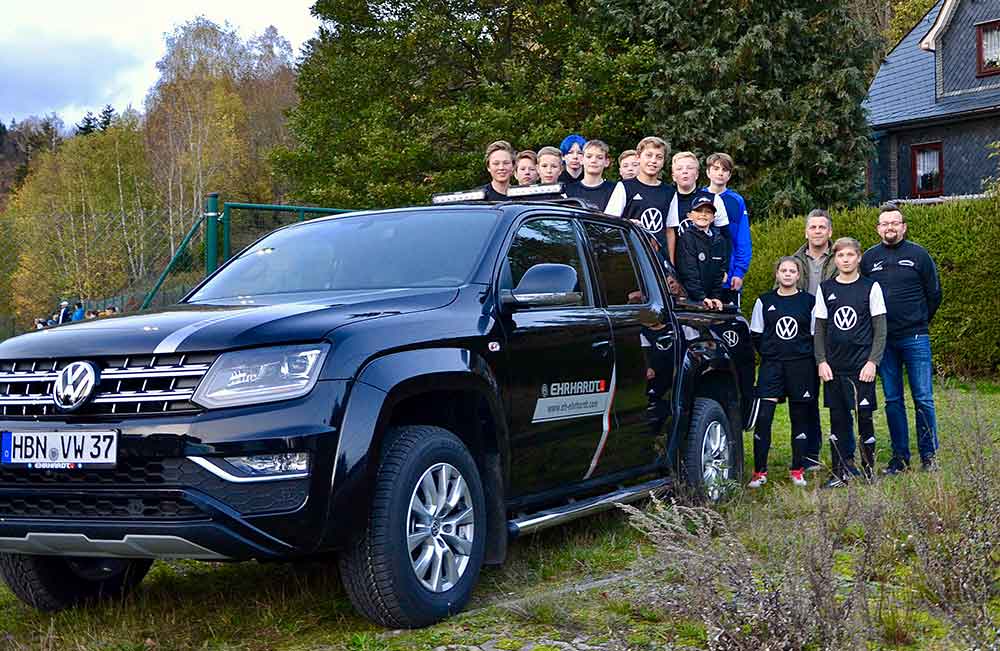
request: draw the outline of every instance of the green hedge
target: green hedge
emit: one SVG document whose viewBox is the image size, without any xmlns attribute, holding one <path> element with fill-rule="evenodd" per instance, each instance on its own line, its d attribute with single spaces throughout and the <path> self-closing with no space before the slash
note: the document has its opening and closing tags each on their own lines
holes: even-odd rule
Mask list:
<svg viewBox="0 0 1000 651">
<path fill-rule="evenodd" d="M 943 302 L 931 326 L 932 349 L 938 373 L 953 375 L 996 375 L 1000 369 L 1000 199 L 988 199 L 923 206 L 904 206 L 910 239 L 928 249 L 938 267 L 943 287 Z M 804 241 L 804 217 L 789 219 L 765 219 L 752 223 L 753 259 L 744 290 L 743 309 L 749 319 L 755 297 L 773 286 L 773 264 L 781 256 L 793 253 Z M 872 207 L 831 212 L 835 237 L 848 236 L 857 238 L 865 249 L 879 241 L 875 228 L 878 211 Z"/>
</svg>

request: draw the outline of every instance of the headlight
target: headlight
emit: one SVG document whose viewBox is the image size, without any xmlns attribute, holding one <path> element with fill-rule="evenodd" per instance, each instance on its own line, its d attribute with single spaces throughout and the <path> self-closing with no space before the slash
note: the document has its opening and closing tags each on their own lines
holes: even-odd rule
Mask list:
<svg viewBox="0 0 1000 651">
<path fill-rule="evenodd" d="M 239 457 L 225 457 L 227 462 L 248 476 L 302 475 L 309 472 L 309 457 L 308 453 L 301 452 L 297 453 L 271 454 Z"/>
<path fill-rule="evenodd" d="M 192 398 L 193 402 L 208 408 L 217 408 L 277 401 L 300 397 L 310 392 L 316 382 L 329 348 L 327 344 L 308 345 L 265 348 L 225 353 L 219 357 L 199 384 Z"/>
</svg>

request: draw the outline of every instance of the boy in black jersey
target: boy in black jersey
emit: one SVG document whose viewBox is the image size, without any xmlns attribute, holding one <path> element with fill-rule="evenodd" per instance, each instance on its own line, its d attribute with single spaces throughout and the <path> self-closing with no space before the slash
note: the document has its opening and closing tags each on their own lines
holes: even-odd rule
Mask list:
<svg viewBox="0 0 1000 651">
<path fill-rule="evenodd" d="M 518 153 L 515 160 L 514 176 L 519 186 L 527 186 L 532 185 L 538 181 L 537 160 L 537 155 L 532 150 L 526 150 Z"/>
<path fill-rule="evenodd" d="M 681 229 L 677 243 L 676 268 L 679 279 L 687 291 L 689 301 L 702 302 L 707 308 L 722 310 L 723 281 L 729 265 L 729 242 L 713 223 L 716 211 L 713 198 L 706 196 L 695 197 L 688 215 L 687 226 Z"/>
<path fill-rule="evenodd" d="M 695 198 L 701 196 L 707 196 L 714 199 L 714 195 L 706 191 L 698 189 L 697 185 L 700 173 L 700 163 L 696 155 L 691 152 L 677 152 L 671 159 L 671 173 L 674 184 L 675 192 L 668 209 L 668 218 L 676 218 L 681 224 L 685 221 Z M 728 225 L 728 220 L 724 220 L 717 210 L 715 221 L 715 225 L 721 228 Z"/>
<path fill-rule="evenodd" d="M 561 155 L 559 149 L 549 146 L 541 148 L 537 154 L 539 183 L 543 185 L 550 185 L 558 182 L 561 170 Z"/>
<path fill-rule="evenodd" d="M 505 201 L 513 170 L 514 151 L 510 143 L 501 140 L 493 142 L 487 147 L 485 158 L 486 167 L 491 177 L 491 182 L 482 187 L 487 201 Z"/>
<path fill-rule="evenodd" d="M 667 215 L 674 191 L 673 186 L 660 182 L 660 176 L 668 150 L 666 142 L 654 135 L 641 139 L 637 147 L 640 162 L 639 173 L 635 179 L 620 181 L 615 187 L 605 211 L 609 214 L 631 220 L 641 226 L 654 240 L 660 256 L 673 262 L 676 248 L 676 229 L 679 223 L 676 214 L 671 221 Z"/>
<path fill-rule="evenodd" d="M 622 151 L 618 158 L 619 170 L 619 176 L 621 180 L 633 179 L 637 176 L 639 167 L 639 161 L 638 152 L 633 149 Z"/>
<path fill-rule="evenodd" d="M 584 175 L 581 180 L 565 186 L 565 193 L 567 197 L 573 197 L 582 199 L 596 206 L 598 210 L 604 211 L 607 205 L 615 186 L 612 182 L 604 180 L 603 173 L 610 164 L 609 149 L 607 144 L 599 140 L 591 140 L 584 145 L 583 164 Z"/>
<path fill-rule="evenodd" d="M 565 166 L 558 177 L 558 182 L 562 183 L 564 187 L 572 183 L 582 180 L 584 172 L 583 167 L 584 151 L 587 140 L 582 136 L 578 134 L 570 134 L 561 143 L 559 148 L 562 160 Z"/>
<path fill-rule="evenodd" d="M 788 398 L 792 433 L 792 460 L 789 472 L 792 484 L 805 487 L 804 463 L 813 406 L 818 398 L 818 384 L 814 360 L 812 315 L 815 299 L 809 294 L 798 290 L 796 286 L 800 274 L 798 264 L 792 256 L 779 258 L 775 273 L 778 288 L 760 296 L 754 305 L 750 326 L 754 346 L 761 357 L 756 390 L 757 410 L 754 438 L 754 471 L 748 487 L 758 488 L 767 482 L 767 459 L 771 442 L 771 430 L 778 399 Z"/>
<path fill-rule="evenodd" d="M 874 461 L 875 439 L 872 415 L 876 408 L 875 377 L 885 347 L 886 329 L 886 310 L 882 291 L 878 283 L 860 275 L 858 269 L 861 257 L 860 243 L 852 238 L 839 238 L 832 249 L 838 275 L 821 283 L 816 295 L 814 348 L 819 377 L 825 383 L 824 402 L 830 413 L 831 429 L 830 433 L 833 477 L 824 485 L 828 487 L 842 486 L 850 479 L 861 474 L 854 465 L 855 441 L 851 413 L 857 414 L 859 437 L 862 443 L 862 465 L 866 475 L 870 478 Z"/>
</svg>

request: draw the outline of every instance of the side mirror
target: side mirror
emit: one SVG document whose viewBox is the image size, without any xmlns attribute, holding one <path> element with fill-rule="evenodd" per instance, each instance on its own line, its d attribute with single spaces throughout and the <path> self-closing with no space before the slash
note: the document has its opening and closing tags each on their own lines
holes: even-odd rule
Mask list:
<svg viewBox="0 0 1000 651">
<path fill-rule="evenodd" d="M 535 265 L 528 269 L 515 289 L 501 292 L 501 301 L 503 306 L 514 310 L 535 307 L 553 307 L 582 304 L 582 293 L 575 291 L 577 283 L 577 272 L 572 267 L 564 264 L 544 263 Z"/>
</svg>

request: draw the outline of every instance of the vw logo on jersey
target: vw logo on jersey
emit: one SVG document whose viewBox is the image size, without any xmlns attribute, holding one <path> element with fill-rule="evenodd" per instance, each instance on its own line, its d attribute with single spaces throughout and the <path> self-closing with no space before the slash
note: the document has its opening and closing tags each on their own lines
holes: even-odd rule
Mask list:
<svg viewBox="0 0 1000 651">
<path fill-rule="evenodd" d="M 643 229 L 652 234 L 660 234 L 663 224 L 662 213 L 658 208 L 652 207 L 643 211 L 640 216 L 640 223 Z"/>
<path fill-rule="evenodd" d="M 739 337 L 738 333 L 732 330 L 727 330 L 722 335 L 725 342 L 731 347 L 736 346 L 739 342 Z"/>
<path fill-rule="evenodd" d="M 74 411 L 87 401 L 98 385 L 98 368 L 90 362 L 77 361 L 70 364 L 59 371 L 53 384 L 52 395 L 57 407 L 64 411 Z"/>
<path fill-rule="evenodd" d="M 853 329 L 857 322 L 857 314 L 853 307 L 849 306 L 842 306 L 835 311 L 834 318 L 834 323 L 838 329 L 845 331 Z"/>
<path fill-rule="evenodd" d="M 780 318 L 776 324 L 776 333 L 781 340 L 790 340 L 796 337 L 798 333 L 798 321 L 793 317 L 789 316 L 785 316 Z"/>
</svg>

